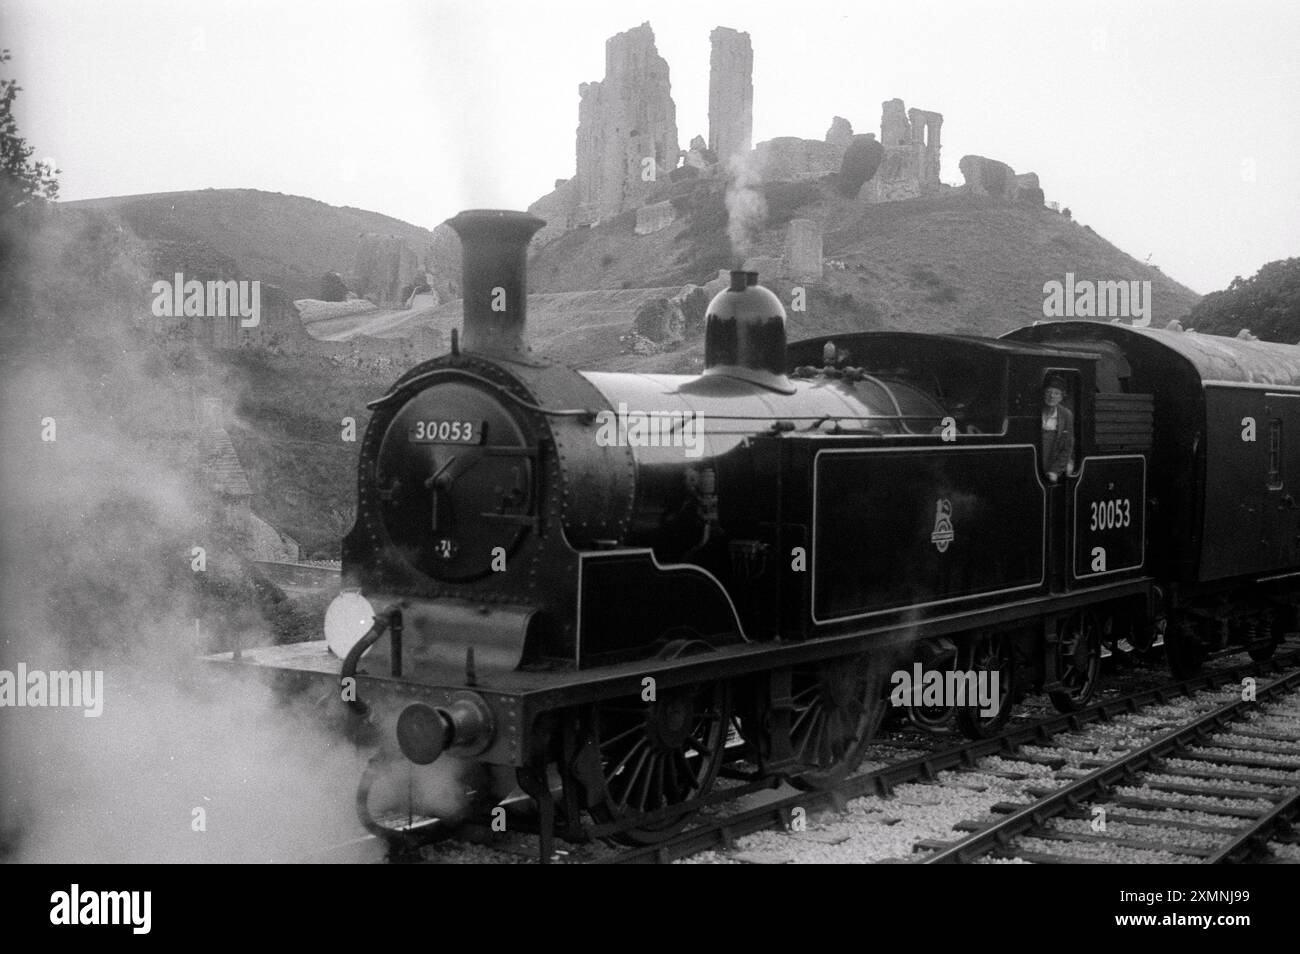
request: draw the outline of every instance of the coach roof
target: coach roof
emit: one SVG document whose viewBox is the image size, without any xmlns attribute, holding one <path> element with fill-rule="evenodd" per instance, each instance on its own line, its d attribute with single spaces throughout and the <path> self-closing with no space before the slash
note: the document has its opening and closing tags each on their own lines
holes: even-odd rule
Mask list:
<svg viewBox="0 0 1300 954">
<path fill-rule="evenodd" d="M 1067 346 L 1074 340 L 1113 341 L 1126 350 L 1134 346 L 1139 338 L 1156 344 L 1184 359 L 1194 370 L 1203 383 L 1227 383 L 1300 388 L 1300 346 L 1164 329 L 1141 328 L 1093 321 L 1063 321 L 1042 323 L 1008 333 L 1015 340 L 1033 340 L 1043 343 L 1059 341 Z"/>
</svg>

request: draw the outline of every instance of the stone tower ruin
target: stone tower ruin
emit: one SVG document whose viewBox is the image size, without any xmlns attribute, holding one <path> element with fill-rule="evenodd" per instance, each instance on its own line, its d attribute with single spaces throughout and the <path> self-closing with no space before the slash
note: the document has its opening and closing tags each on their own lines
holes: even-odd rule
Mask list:
<svg viewBox="0 0 1300 954">
<path fill-rule="evenodd" d="M 575 182 L 577 193 L 576 223 L 591 223 L 636 207 L 640 199 L 677 165 L 679 152 L 675 105 L 671 97 L 668 63 L 658 54 L 649 22 L 606 40 L 605 79 L 581 85 L 576 149 L 577 163 Z"/>
<path fill-rule="evenodd" d="M 751 150 L 753 99 L 753 52 L 749 34 L 725 27 L 718 27 L 710 33 L 711 48 L 709 94 L 709 147 L 723 166 L 734 156 L 747 156 Z"/>
<path fill-rule="evenodd" d="M 890 201 L 934 194 L 941 190 L 939 181 L 942 114 L 915 108 L 908 110 L 902 100 L 897 98 L 882 103 L 881 135 L 884 157 L 875 176 L 863 186 L 863 199 L 872 202 Z"/>
</svg>

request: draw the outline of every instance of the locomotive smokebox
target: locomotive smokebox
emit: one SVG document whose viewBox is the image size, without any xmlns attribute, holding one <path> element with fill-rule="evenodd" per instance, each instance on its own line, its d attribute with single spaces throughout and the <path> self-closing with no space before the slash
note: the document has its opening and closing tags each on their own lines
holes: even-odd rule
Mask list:
<svg viewBox="0 0 1300 954">
<path fill-rule="evenodd" d="M 786 313 L 778 297 L 766 288 L 757 284 L 757 272 L 736 270 L 730 273 L 731 285 L 714 297 L 707 309 L 705 340 L 705 374 L 735 377 L 784 393 L 794 393 L 786 374 Z"/>
<path fill-rule="evenodd" d="M 536 231 L 545 225 L 544 221 L 526 213 L 500 210 L 471 210 L 462 212 L 447 222 L 457 233 L 462 243 L 463 350 L 506 360 L 526 360 L 530 353 L 526 332 L 526 259 L 529 242 Z"/>
</svg>

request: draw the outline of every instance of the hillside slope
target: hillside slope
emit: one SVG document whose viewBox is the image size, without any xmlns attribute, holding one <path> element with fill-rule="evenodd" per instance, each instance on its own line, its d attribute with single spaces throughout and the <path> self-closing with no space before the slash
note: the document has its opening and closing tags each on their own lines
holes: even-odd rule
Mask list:
<svg viewBox="0 0 1300 954">
<path fill-rule="evenodd" d="M 1121 251 L 1091 230 L 1052 211 L 953 192 L 937 198 L 867 205 L 841 199 L 827 183 L 772 183 L 767 188 L 768 225 L 750 251 L 751 257 L 780 257 L 785 224 L 793 217 L 817 220 L 823 227 L 824 280 L 805 283 L 811 304 L 805 313 L 790 312 L 792 337 L 879 328 L 995 335 L 1043 318 L 1044 283 L 1074 274 L 1076 280 L 1150 280 L 1155 324 L 1186 316 L 1200 296 Z M 738 266 L 726 238 L 726 211 L 720 187 L 704 183 L 678 183 L 652 198 L 672 201 L 678 217 L 669 227 L 646 236 L 635 235 L 635 216 L 625 214 L 593 228 L 570 231 L 539 249 L 530 266 L 530 291 L 557 292 L 593 288 L 646 287 L 708 281 L 721 268 Z M 789 303 L 790 283 L 760 273 L 760 281 L 772 287 Z"/>
<path fill-rule="evenodd" d="M 451 230 L 443 227 L 430 231 L 389 216 L 350 207 L 336 207 L 304 197 L 247 189 L 210 189 L 204 190 L 101 198 L 60 204 L 69 208 L 95 209 L 109 214 L 150 248 L 158 274 L 180 271 L 201 279 L 219 271 L 226 277 L 257 279 L 282 287 L 292 299 L 316 297 L 323 273 L 336 270 L 355 288 L 359 238 L 364 233 L 398 237 L 413 249 L 426 251 L 438 284 L 459 282 L 459 244 Z"/>
</svg>

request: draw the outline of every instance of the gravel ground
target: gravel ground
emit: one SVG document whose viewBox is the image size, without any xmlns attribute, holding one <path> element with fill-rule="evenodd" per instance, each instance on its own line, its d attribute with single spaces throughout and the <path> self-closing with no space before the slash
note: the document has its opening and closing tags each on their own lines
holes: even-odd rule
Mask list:
<svg viewBox="0 0 1300 954">
<path fill-rule="evenodd" d="M 1287 863 L 1300 863 L 1300 845 L 1285 844 L 1274 841 L 1269 843 L 1269 847 L 1272 853 L 1273 857 L 1279 861 Z"/>
</svg>

